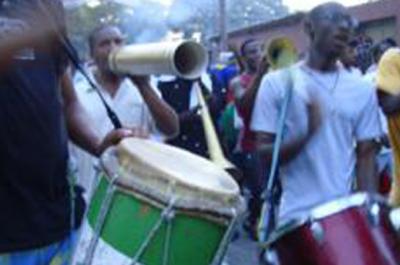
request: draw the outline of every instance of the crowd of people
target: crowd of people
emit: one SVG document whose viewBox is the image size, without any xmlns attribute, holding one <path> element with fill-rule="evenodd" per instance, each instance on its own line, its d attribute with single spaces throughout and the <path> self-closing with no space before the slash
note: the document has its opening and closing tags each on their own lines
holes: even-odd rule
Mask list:
<svg viewBox="0 0 400 265">
<path fill-rule="evenodd" d="M 0 265 L 15 265 L 68 264 L 84 213 L 98 182 L 98 159 L 106 149 L 128 136 L 145 138 L 179 147 L 209 159 L 209 152 L 196 88 L 200 88 L 206 98 L 221 145 L 227 158 L 242 172 L 234 176 L 247 200 L 248 214 L 243 226 L 253 240 L 258 240 L 258 229 L 268 175 L 275 153 L 279 150 L 279 212 L 276 226 L 281 226 L 295 219 L 302 219 L 315 206 L 360 190 L 388 195 L 393 176 L 398 174 L 399 151 L 398 125 L 400 77 L 400 61 L 396 40 L 389 38 L 376 42 L 364 34 L 355 34 L 354 20 L 344 6 L 334 3 L 320 5 L 310 12 L 305 22 L 305 30 L 311 42 L 308 51 L 288 68 L 274 69 L 271 57 L 266 51 L 270 41 L 248 37 L 235 52 L 222 53 L 219 61 L 214 64 L 199 79 L 187 80 L 173 76 L 120 76 L 109 69 L 108 58 L 111 52 L 125 44 L 123 34 L 118 26 L 105 24 L 95 28 L 87 38 L 91 58 L 84 70 L 97 87 L 98 92 L 80 71 L 72 71 L 74 55 L 69 48 L 62 3 L 58 0 L 0 1 L 0 178 Z M 115 128 L 98 93 L 119 118 L 124 128 Z M 286 117 L 282 125 L 278 122 L 287 90 L 291 93 Z M 275 139 L 279 136 L 280 126 L 285 128 L 282 145 L 274 149 Z M 399 204 L 399 191 L 392 190 L 392 203 Z M 397 79 L 386 76 L 387 72 L 397 74 Z M 382 61 L 390 62 L 381 67 Z"/>
</svg>

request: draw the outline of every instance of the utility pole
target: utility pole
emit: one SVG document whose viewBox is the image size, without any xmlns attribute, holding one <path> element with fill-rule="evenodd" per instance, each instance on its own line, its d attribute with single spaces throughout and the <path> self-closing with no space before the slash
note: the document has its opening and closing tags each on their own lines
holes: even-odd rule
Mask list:
<svg viewBox="0 0 400 265">
<path fill-rule="evenodd" d="M 226 6 L 226 0 L 218 0 L 219 2 L 219 46 L 219 50 L 220 52 L 228 50 L 227 49 L 227 38 L 228 40 L 227 31 L 227 25 Z"/>
</svg>

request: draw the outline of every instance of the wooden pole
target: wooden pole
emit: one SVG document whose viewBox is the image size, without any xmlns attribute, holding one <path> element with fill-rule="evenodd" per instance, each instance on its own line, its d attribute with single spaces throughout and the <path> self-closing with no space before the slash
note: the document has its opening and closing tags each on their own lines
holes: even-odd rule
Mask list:
<svg viewBox="0 0 400 265">
<path fill-rule="evenodd" d="M 219 2 L 219 34 L 219 48 L 220 52 L 226 51 L 227 49 L 227 37 L 228 39 L 227 32 L 227 25 L 226 6 L 226 0 L 218 0 Z"/>
</svg>

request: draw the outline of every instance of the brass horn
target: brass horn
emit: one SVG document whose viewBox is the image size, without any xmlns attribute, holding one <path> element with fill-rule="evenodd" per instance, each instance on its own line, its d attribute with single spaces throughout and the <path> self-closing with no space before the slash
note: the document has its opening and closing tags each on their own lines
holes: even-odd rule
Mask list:
<svg viewBox="0 0 400 265">
<path fill-rule="evenodd" d="M 109 63 L 110 69 L 114 72 L 124 74 L 143 75 L 162 74 L 178 76 L 185 79 L 195 79 L 200 77 L 206 70 L 208 63 L 208 54 L 205 48 L 200 44 L 189 40 L 181 41 L 142 44 L 127 45 L 111 53 L 109 57 Z"/>
<path fill-rule="evenodd" d="M 227 171 L 232 174 L 236 174 L 236 167 L 229 161 L 225 157 L 221 146 L 219 142 L 218 138 L 209 110 L 205 100 L 203 94 L 200 84 L 196 83 L 195 87 L 201 109 L 201 117 L 203 125 L 208 149 L 210 157 L 210 160 L 223 169 Z"/>
<path fill-rule="evenodd" d="M 276 70 L 290 66 L 298 60 L 298 53 L 297 49 L 294 44 L 289 38 L 283 37 L 279 37 L 270 41 L 266 48 L 265 53 L 272 70 Z"/>
</svg>

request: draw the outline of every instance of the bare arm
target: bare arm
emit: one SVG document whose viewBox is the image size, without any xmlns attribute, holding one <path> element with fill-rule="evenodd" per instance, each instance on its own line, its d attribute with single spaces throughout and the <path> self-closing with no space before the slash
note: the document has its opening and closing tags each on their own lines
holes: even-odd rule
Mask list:
<svg viewBox="0 0 400 265">
<path fill-rule="evenodd" d="M 99 156 L 103 153 L 105 149 L 112 145 L 117 144 L 121 139 L 132 135 L 131 131 L 124 129 L 115 130 L 111 132 L 103 139 L 101 139 L 91 124 L 89 116 L 80 103 L 75 92 L 70 75 L 66 73 L 62 76 L 61 84 L 62 94 L 64 101 L 64 108 L 68 130 L 71 140 L 76 144 L 88 152 L 95 156 Z"/>
<path fill-rule="evenodd" d="M 389 116 L 397 114 L 400 112 L 400 95 L 391 95 L 387 93 L 380 90 L 378 90 L 378 96 L 379 104 L 385 114 L 385 115 Z"/>
<path fill-rule="evenodd" d="M 314 102 L 308 106 L 308 130 L 306 134 L 288 142 L 283 142 L 280 148 L 280 154 L 279 159 L 281 163 L 285 164 L 296 158 L 301 151 L 304 147 L 311 139 L 320 126 L 321 120 L 320 113 L 318 105 Z M 268 167 L 272 161 L 273 153 L 273 148 L 275 136 L 276 135 L 267 133 L 258 132 L 256 133 L 257 143 L 257 150 L 263 159 Z"/>
<path fill-rule="evenodd" d="M 267 72 L 269 67 L 266 58 L 265 58 L 261 61 L 258 72 L 256 76 L 250 85 L 249 89 L 245 91 L 243 95 L 241 96 L 239 100 L 236 101 L 237 107 L 242 110 L 243 113 L 248 113 L 251 115 L 255 102 L 257 94 L 258 91 L 263 77 Z"/>
<path fill-rule="evenodd" d="M 356 165 L 356 169 L 357 185 L 359 190 L 370 192 L 377 192 L 379 183 L 376 164 L 376 156 L 378 149 L 378 145 L 373 139 L 368 141 L 362 141 L 357 143 L 356 152 L 357 160 Z"/>
<path fill-rule="evenodd" d="M 282 144 L 280 149 L 280 153 L 279 160 L 282 164 L 285 164 L 296 158 L 303 148 L 308 142 L 311 138 L 310 134 L 305 135 L 307 136 L 300 137 L 294 140 Z M 273 134 L 257 132 L 256 134 L 257 142 L 257 151 L 263 158 L 265 166 L 269 166 L 272 162 L 274 141 L 276 136 Z"/>
<path fill-rule="evenodd" d="M 149 83 L 148 78 L 138 77 L 131 77 L 131 80 L 135 83 L 148 107 L 155 122 L 158 129 L 169 138 L 175 137 L 179 132 L 179 121 L 178 116 L 174 110 L 164 101 L 159 97 Z"/>
</svg>

